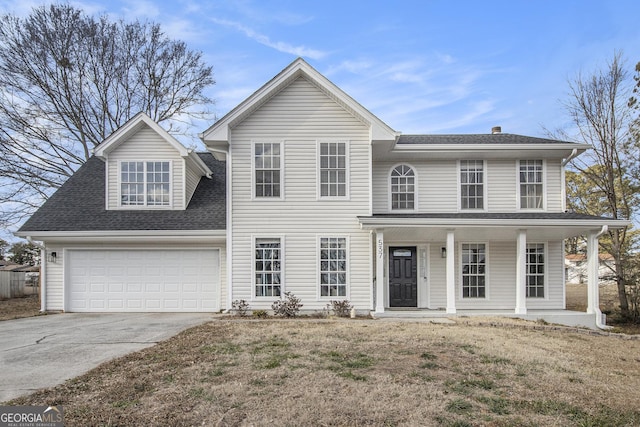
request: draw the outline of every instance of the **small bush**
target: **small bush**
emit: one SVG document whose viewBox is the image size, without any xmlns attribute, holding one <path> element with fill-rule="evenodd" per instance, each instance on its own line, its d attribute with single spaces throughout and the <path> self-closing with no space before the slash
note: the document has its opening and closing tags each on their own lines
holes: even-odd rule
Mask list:
<svg viewBox="0 0 640 427">
<path fill-rule="evenodd" d="M 298 298 L 290 292 L 285 292 L 284 299 L 278 300 L 273 303 L 272 308 L 276 316 L 291 317 L 295 317 L 299 314 L 300 309 L 303 305 L 300 299 Z"/>
<path fill-rule="evenodd" d="M 332 310 L 334 314 L 339 317 L 350 317 L 350 312 L 353 307 L 348 300 L 344 300 L 340 301 L 330 301 L 330 304 L 328 304 L 328 309 Z"/>
<path fill-rule="evenodd" d="M 242 317 L 246 317 L 248 313 L 249 308 L 249 304 L 246 300 L 242 299 L 240 300 L 234 300 L 232 303 L 232 309 L 235 313 L 238 316 Z"/>
<path fill-rule="evenodd" d="M 251 313 L 253 317 L 263 319 L 268 317 L 268 314 L 266 310 L 255 310 Z"/>
</svg>

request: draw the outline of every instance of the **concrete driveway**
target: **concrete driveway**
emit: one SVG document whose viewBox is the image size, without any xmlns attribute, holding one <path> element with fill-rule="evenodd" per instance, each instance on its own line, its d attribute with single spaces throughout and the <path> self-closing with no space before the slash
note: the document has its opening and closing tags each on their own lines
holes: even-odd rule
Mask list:
<svg viewBox="0 0 640 427">
<path fill-rule="evenodd" d="M 128 313 L 93 314 L 66 313 L 5 321 L 0 322 L 0 403 L 34 391 L 41 388 L 54 386 L 86 372 L 104 362 L 153 345 L 174 335 L 189 327 L 197 325 L 213 319 L 212 314 L 202 313 Z"/>
</svg>

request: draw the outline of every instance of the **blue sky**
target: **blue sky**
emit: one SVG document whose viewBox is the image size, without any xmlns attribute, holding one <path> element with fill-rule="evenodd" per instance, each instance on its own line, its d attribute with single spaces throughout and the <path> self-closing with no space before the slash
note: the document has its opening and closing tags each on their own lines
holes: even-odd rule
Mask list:
<svg viewBox="0 0 640 427">
<path fill-rule="evenodd" d="M 543 127 L 555 129 L 569 125 L 560 101 L 567 99 L 568 81 L 581 71 L 586 73 L 606 64 L 616 50 L 623 50 L 630 72 L 640 59 L 640 2 L 623 0 L 437 1 L 279 1 L 257 0 L 205 1 L 145 1 L 89 1 L 71 2 L 91 13 L 107 13 L 115 17 L 146 19 L 160 23 L 168 35 L 186 41 L 191 48 L 203 51 L 207 62 L 213 66 L 217 83 L 210 91 L 216 114 L 222 116 L 300 55 L 304 59 L 393 128 L 404 133 L 488 133 L 492 126 L 501 125 L 504 132 L 541 136 L 545 135 Z M 0 0 L 0 12 L 24 15 L 42 2 Z M 204 130 L 209 124 L 204 123 L 194 133 Z"/>
</svg>

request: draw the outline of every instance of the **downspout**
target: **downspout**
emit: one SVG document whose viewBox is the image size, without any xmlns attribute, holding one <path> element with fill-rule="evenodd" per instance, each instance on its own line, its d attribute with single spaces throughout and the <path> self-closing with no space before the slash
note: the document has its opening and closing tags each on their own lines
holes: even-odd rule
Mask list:
<svg viewBox="0 0 640 427">
<path fill-rule="evenodd" d="M 41 255 L 40 282 L 40 295 L 41 303 L 40 312 L 45 314 L 46 310 L 46 274 L 47 270 L 46 265 L 47 265 L 46 258 L 46 247 L 33 241 L 31 236 L 27 236 L 27 241 L 35 246 L 40 248 Z"/>
<path fill-rule="evenodd" d="M 602 323 L 602 314 L 598 305 L 597 309 L 596 322 L 596 326 L 602 330 L 611 329 L 611 328 L 612 327 Z M 600 236 L 601 236 L 608 231 L 608 225 L 604 224 L 606 225 L 603 225 L 600 231 L 595 237 L 596 241 L 598 240 Z M 598 286 L 597 290 L 599 293 L 599 283 L 596 285 Z M 599 263 L 599 259 L 597 256 L 596 259 Z M 597 246 L 595 250 L 598 250 Z M 599 303 L 599 298 L 598 301 Z"/>
<path fill-rule="evenodd" d="M 568 158 L 563 161 L 562 164 L 563 167 L 567 165 L 571 160 L 577 156 L 578 150 L 574 148 Z"/>
</svg>

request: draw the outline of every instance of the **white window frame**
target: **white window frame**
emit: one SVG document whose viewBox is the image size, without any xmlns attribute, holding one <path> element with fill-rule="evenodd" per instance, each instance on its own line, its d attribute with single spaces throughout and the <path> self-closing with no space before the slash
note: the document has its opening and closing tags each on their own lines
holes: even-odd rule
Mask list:
<svg viewBox="0 0 640 427">
<path fill-rule="evenodd" d="M 516 162 L 516 197 L 517 209 L 521 211 L 545 211 L 547 204 L 547 196 L 546 192 L 547 184 L 547 167 L 545 159 L 521 159 Z M 522 206 L 521 193 L 521 187 L 522 183 L 520 180 L 520 169 L 523 162 L 527 162 L 530 161 L 540 161 L 542 164 L 542 180 L 540 184 L 542 186 L 541 195 L 541 201 L 542 207 L 538 208 L 527 208 Z"/>
<path fill-rule="evenodd" d="M 252 200 L 262 200 L 266 201 L 283 200 L 285 198 L 284 194 L 285 170 L 284 166 L 285 162 L 284 143 L 282 140 L 257 140 L 251 142 L 251 180 L 252 186 L 251 190 Z M 280 165 L 278 169 L 280 177 L 279 196 L 258 196 L 256 190 L 257 181 L 256 178 L 256 144 L 264 144 L 279 145 L 279 153 Z M 276 168 L 269 168 L 272 170 L 276 170 Z"/>
<path fill-rule="evenodd" d="M 545 242 L 527 242 L 526 249 L 525 273 L 526 287 L 526 298 L 533 301 L 538 300 L 548 300 L 548 272 L 549 268 L 548 259 L 548 244 Z M 542 289 L 543 293 L 543 296 L 529 296 L 529 287 L 528 280 L 530 276 L 530 272 L 529 269 L 530 265 L 529 260 L 529 247 L 535 245 L 542 245 L 542 249 L 543 263 L 542 265 L 544 270 L 542 275 L 543 281 L 543 285 Z"/>
<path fill-rule="evenodd" d="M 489 246 L 488 242 L 461 242 L 458 247 L 459 253 L 459 300 L 465 301 L 484 300 L 489 300 L 489 267 L 490 263 L 489 256 Z M 463 255 L 464 245 L 484 245 L 484 253 L 485 257 L 484 262 L 484 297 L 478 297 L 464 296 L 464 271 L 463 273 L 464 266 L 463 261 L 464 253 Z"/>
<path fill-rule="evenodd" d="M 334 300 L 338 301 L 350 299 L 350 239 L 348 235 L 318 235 L 316 240 L 317 248 L 317 260 L 316 264 L 317 272 L 316 276 L 317 280 L 317 300 L 322 301 L 329 301 Z M 325 296 L 322 295 L 322 279 L 321 275 L 323 274 L 322 265 L 322 239 L 345 239 L 345 249 L 346 253 L 345 264 L 345 296 L 339 296 L 337 295 L 333 296 L 329 295 Z"/>
<path fill-rule="evenodd" d="M 173 161 L 168 159 L 152 160 L 127 159 L 125 160 L 118 160 L 117 165 L 117 188 L 118 200 L 117 209 L 130 210 L 170 209 L 174 206 L 173 185 Z M 169 176 L 168 180 L 169 188 L 168 190 L 169 200 L 168 204 L 164 205 L 149 205 L 147 201 L 148 194 L 147 189 L 147 168 L 148 163 L 159 163 L 168 163 L 168 169 Z M 122 167 L 123 163 L 143 163 L 143 174 L 144 178 L 143 185 L 143 196 L 144 204 L 131 205 L 122 203 L 122 187 L 123 183 L 122 178 Z"/>
<path fill-rule="evenodd" d="M 271 301 L 283 298 L 285 291 L 285 238 L 281 235 L 254 235 L 251 240 L 252 244 L 251 248 L 252 254 L 251 258 L 252 262 L 251 267 L 251 299 L 258 301 Z M 256 287 L 263 284 L 257 284 L 256 277 L 257 272 L 256 268 L 257 256 L 256 258 L 257 243 L 261 240 L 279 240 L 280 246 L 280 296 L 258 296 L 256 293 Z"/>
<path fill-rule="evenodd" d="M 388 200 L 389 212 L 414 212 L 418 210 L 418 175 L 415 167 L 414 167 L 408 163 L 399 163 L 392 166 L 388 174 L 388 193 L 389 195 Z M 409 168 L 413 173 L 413 177 L 414 181 L 413 186 L 413 208 L 395 208 L 394 210 L 393 203 L 393 174 L 396 169 L 401 166 L 405 166 Z"/>
<path fill-rule="evenodd" d="M 317 200 L 348 200 L 350 197 L 350 141 L 346 140 L 318 140 L 316 144 L 316 167 L 317 171 L 316 175 L 317 187 Z M 326 143 L 331 144 L 344 144 L 345 148 L 345 196 L 322 196 L 322 182 L 321 178 L 322 172 L 321 162 L 322 158 L 321 153 L 321 146 Z"/>
<path fill-rule="evenodd" d="M 457 197 L 458 211 L 483 212 L 488 210 L 488 182 L 487 164 L 486 160 L 478 159 L 462 159 L 457 161 Z M 482 194 L 483 208 L 463 208 L 462 199 L 462 185 L 463 185 L 461 177 L 462 171 L 462 163 L 471 161 L 481 162 L 482 166 Z"/>
</svg>

